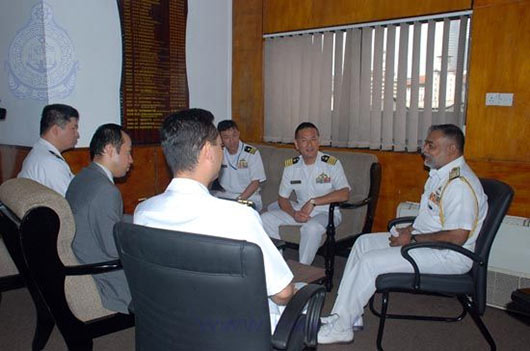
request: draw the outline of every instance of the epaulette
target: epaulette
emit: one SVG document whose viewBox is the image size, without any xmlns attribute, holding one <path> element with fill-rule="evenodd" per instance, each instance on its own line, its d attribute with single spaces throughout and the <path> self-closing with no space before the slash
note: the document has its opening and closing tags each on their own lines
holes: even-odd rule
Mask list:
<svg viewBox="0 0 530 351">
<path fill-rule="evenodd" d="M 449 175 L 449 179 L 450 181 L 460 177 L 460 167 L 455 167 L 450 171 Z"/>
<path fill-rule="evenodd" d="M 321 161 L 322 161 L 329 164 L 334 165 L 336 164 L 337 160 L 335 157 L 328 155 L 324 155 L 321 157 Z"/>
<path fill-rule="evenodd" d="M 62 161 L 63 161 L 65 160 L 54 152 L 50 150 L 48 150 L 51 154 L 57 158 Z"/>
<path fill-rule="evenodd" d="M 245 145 L 244 151 L 251 154 L 255 154 L 257 150 L 257 149 L 251 146 L 247 145 L 246 147 Z"/>
<path fill-rule="evenodd" d="M 299 159 L 299 156 L 298 156 L 285 160 L 285 167 L 287 167 L 295 164 L 298 163 Z"/>
</svg>

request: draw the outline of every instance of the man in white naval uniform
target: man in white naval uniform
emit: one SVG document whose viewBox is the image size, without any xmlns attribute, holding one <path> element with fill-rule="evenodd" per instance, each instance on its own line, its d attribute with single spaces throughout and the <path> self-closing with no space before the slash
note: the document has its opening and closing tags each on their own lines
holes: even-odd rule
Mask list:
<svg viewBox="0 0 530 351">
<path fill-rule="evenodd" d="M 318 341 L 323 344 L 353 341 L 353 331 L 361 327 L 363 309 L 375 291 L 375 281 L 378 275 L 386 273 L 403 272 L 407 273 L 414 272 L 411 264 L 403 258 L 400 251 L 402 246 L 412 242 L 431 241 L 444 241 L 460 245 L 472 251 L 487 212 L 487 199 L 480 182 L 463 158 L 464 137 L 460 129 L 452 124 L 431 126 L 423 148 L 424 164 L 431 169 L 421 199 L 419 213 L 412 225 L 405 228 L 394 228 L 391 233 L 364 234 L 356 241 L 348 259 L 333 308 L 330 316 L 323 318 L 323 324 L 318 335 Z M 441 274 L 461 274 L 469 271 L 472 266 L 472 260 L 454 251 L 422 248 L 410 252 L 422 273 Z"/>
<path fill-rule="evenodd" d="M 335 157 L 319 152 L 319 133 L 317 128 L 313 123 L 305 122 L 299 125 L 295 132 L 295 146 L 301 155 L 290 159 L 286 160 L 279 191 L 278 201 L 279 209 L 269 205 L 269 211 L 262 215 L 263 226 L 268 235 L 279 240 L 279 225 L 300 225 L 300 236 L 299 261 L 304 264 L 311 264 L 321 243 L 322 237 L 325 233 L 328 220 L 329 203 L 348 201 L 350 188 L 341 164 Z M 334 215 L 335 226 L 339 225 L 341 221 L 341 213 L 337 208 Z M 292 190 L 296 193 L 297 201 L 296 203 L 289 200 Z"/>
<path fill-rule="evenodd" d="M 258 212 L 262 210 L 262 201 L 259 187 L 261 182 L 265 181 L 266 177 L 262 161 L 259 150 L 252 146 L 245 143 L 240 140 L 240 133 L 236 123 L 231 120 L 225 120 L 218 123 L 218 129 L 224 147 L 223 152 L 224 156 L 218 180 L 224 191 L 218 191 L 213 194 L 219 197 L 234 199 L 249 200 L 254 203 Z"/>
<path fill-rule="evenodd" d="M 68 186 L 73 176 L 69 166 L 61 154 L 63 152 L 74 147 L 79 139 L 78 126 L 79 115 L 77 110 L 71 106 L 60 104 L 52 104 L 44 107 L 40 123 L 40 137 L 24 160 L 21 170 L 17 178 L 28 178 L 40 183 L 65 196 Z"/>
<path fill-rule="evenodd" d="M 134 219 L 135 224 L 165 229 L 183 231 L 232 239 L 243 240 L 257 244 L 262 249 L 267 290 L 268 295 L 274 303 L 269 303 L 271 315 L 271 326 L 273 331 L 281 313 L 277 305 L 286 305 L 294 293 L 293 275 L 278 250 L 264 231 L 258 213 L 249 207 L 232 201 L 219 199 L 209 194 L 207 185 L 217 177 L 222 162 L 223 154 L 220 137 L 213 123 L 213 115 L 209 112 L 198 108 L 179 112 L 167 117 L 162 126 L 161 133 L 161 142 L 164 154 L 174 176 L 165 192 L 141 203 L 135 210 Z"/>
</svg>

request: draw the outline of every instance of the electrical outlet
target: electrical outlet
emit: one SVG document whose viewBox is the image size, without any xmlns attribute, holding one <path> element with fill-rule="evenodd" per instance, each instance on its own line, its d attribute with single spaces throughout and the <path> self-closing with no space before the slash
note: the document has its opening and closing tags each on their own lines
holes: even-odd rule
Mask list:
<svg viewBox="0 0 530 351">
<path fill-rule="evenodd" d="M 513 93 L 486 93 L 486 100 L 485 102 L 486 106 L 512 106 L 513 104 Z"/>
</svg>

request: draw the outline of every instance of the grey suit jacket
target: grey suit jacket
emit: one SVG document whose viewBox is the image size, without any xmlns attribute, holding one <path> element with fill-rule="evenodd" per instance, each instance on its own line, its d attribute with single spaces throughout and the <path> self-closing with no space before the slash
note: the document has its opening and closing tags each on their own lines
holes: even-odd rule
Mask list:
<svg viewBox="0 0 530 351">
<path fill-rule="evenodd" d="M 70 204 L 76 224 L 76 233 L 72 245 L 73 252 L 82 264 L 95 263 L 119 259 L 113 236 L 113 225 L 123 219 L 123 203 L 119 189 L 111 182 L 101 167 L 93 162 L 73 178 L 66 193 L 66 199 Z M 103 306 L 107 309 L 124 313 L 128 313 L 128 307 L 131 297 L 123 270 L 108 273 L 93 275 L 102 300 Z"/>
</svg>

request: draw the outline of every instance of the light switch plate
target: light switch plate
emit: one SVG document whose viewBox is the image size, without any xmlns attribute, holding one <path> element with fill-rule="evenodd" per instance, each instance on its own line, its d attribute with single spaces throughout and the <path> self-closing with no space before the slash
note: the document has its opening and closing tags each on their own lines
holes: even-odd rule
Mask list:
<svg viewBox="0 0 530 351">
<path fill-rule="evenodd" d="M 512 106 L 513 104 L 513 93 L 486 93 L 486 100 L 485 102 L 486 106 Z"/>
</svg>

